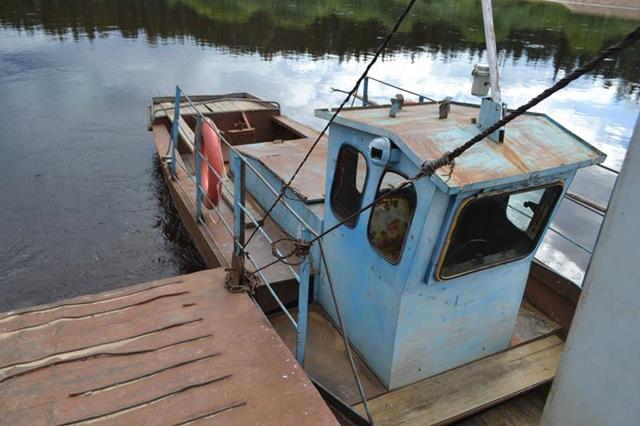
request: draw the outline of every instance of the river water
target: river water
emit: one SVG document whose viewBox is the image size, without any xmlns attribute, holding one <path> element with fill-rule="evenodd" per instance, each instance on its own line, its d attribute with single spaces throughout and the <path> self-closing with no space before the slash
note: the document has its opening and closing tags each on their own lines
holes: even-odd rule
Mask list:
<svg viewBox="0 0 640 426">
<path fill-rule="evenodd" d="M 349 89 L 404 6 L 404 2 L 387 0 L 225 0 L 67 0 L 2 0 L 0 12 L 0 311 L 36 304 L 197 270 L 203 265 L 175 215 L 158 170 L 150 135 L 146 130 L 146 106 L 152 96 L 171 95 L 178 83 L 191 95 L 244 91 L 281 102 L 284 114 L 317 128 L 323 124 L 313 117 L 313 109 L 335 105 L 342 99 L 330 87 Z M 518 106 L 638 24 L 629 20 L 573 14 L 558 4 L 509 0 L 497 0 L 494 7 L 504 100 L 511 106 Z M 455 100 L 477 102 L 469 93 L 472 65 L 485 59 L 479 0 L 420 0 L 371 75 L 437 98 L 452 96 Z M 537 108 L 609 154 L 606 165 L 619 169 L 640 105 L 640 47 L 636 47 L 607 62 L 597 72 L 578 81 Z M 579 283 L 588 260 L 588 253 L 551 231 L 537 256 Z M 553 227 L 590 249 L 593 245 L 601 217 L 565 200 Z M 598 168 L 579 173 L 572 189 L 605 205 L 616 175 Z M 372 82 L 371 92 L 382 100 L 396 93 Z"/>
</svg>

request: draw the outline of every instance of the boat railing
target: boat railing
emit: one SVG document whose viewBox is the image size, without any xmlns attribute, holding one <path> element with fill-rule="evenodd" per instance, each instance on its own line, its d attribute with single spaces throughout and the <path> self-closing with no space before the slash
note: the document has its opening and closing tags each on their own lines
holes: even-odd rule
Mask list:
<svg viewBox="0 0 640 426">
<path fill-rule="evenodd" d="M 361 98 L 362 102 L 362 106 L 366 107 L 369 106 L 369 81 L 373 81 L 385 86 L 393 88 L 405 93 L 418 97 L 418 102 L 422 103 L 426 101 L 433 102 L 438 102 L 433 98 L 428 96 L 414 91 L 403 88 L 393 84 L 370 76 L 365 76 L 363 83 L 363 94 Z"/>
<path fill-rule="evenodd" d="M 405 93 L 418 97 L 418 102 L 422 103 L 426 100 L 432 102 L 438 102 L 432 98 L 422 94 L 416 91 L 407 89 L 373 77 L 368 76 L 364 79 L 363 86 L 363 95 L 358 97 L 362 102 L 362 106 L 366 107 L 372 104 L 369 99 L 369 81 L 373 81 L 385 86 L 390 87 Z M 568 190 L 564 193 L 563 197 L 579 207 L 590 211 L 604 218 L 607 212 L 607 207 L 574 192 Z M 553 233 L 586 253 L 590 260 L 593 250 L 584 244 L 551 225 L 548 229 Z M 617 176 L 619 172 L 603 164 L 598 164 L 597 166 Z M 539 262 L 544 263 L 542 260 L 537 258 Z M 562 276 L 560 271 L 555 272 Z M 568 278 L 563 277 L 570 281 L 574 281 Z M 575 283 L 579 285 L 582 283 Z"/>
<path fill-rule="evenodd" d="M 195 218 L 198 223 L 203 223 L 206 214 L 213 223 L 222 223 L 227 232 L 234 238 L 234 254 L 245 258 L 254 268 L 254 272 L 296 330 L 296 357 L 301 366 L 304 362 L 307 328 L 308 298 L 311 276 L 311 256 L 304 257 L 298 272 L 289 264 L 285 264 L 299 285 L 298 312 L 298 320 L 294 319 L 264 274 L 265 266 L 258 265 L 257 260 L 245 249 L 244 232 L 245 217 L 249 219 L 260 233 L 274 248 L 275 255 L 280 258 L 286 257 L 276 245 L 273 239 L 246 206 L 244 180 L 247 167 L 261 181 L 269 192 L 278 197 L 279 193 L 245 156 L 232 145 L 212 121 L 196 108 L 196 103 L 177 85 L 174 106 L 174 118 L 171 131 L 171 152 L 169 168 L 172 177 L 185 193 L 189 193 L 177 178 L 177 167 L 181 168 L 195 186 Z M 229 187 L 227 177 L 217 171 L 202 153 L 202 125 L 209 126 L 216 134 L 220 140 L 233 154 L 232 159 L 234 172 L 233 177 L 233 189 Z M 195 128 L 194 152 L 196 164 L 194 177 L 183 162 L 177 160 L 176 152 L 179 136 L 180 104 L 185 101 L 195 112 L 196 123 Z M 221 189 L 233 197 L 233 225 L 228 222 L 218 205 L 211 200 L 202 184 L 202 165 L 204 160 L 207 170 L 214 173 L 221 183 Z M 290 206 L 283 196 L 279 202 L 301 226 L 301 238 L 306 241 L 319 234 Z M 211 213 L 202 208 L 204 196 L 219 218 L 214 218 Z M 215 239 L 208 228 L 202 227 L 211 239 Z"/>
</svg>

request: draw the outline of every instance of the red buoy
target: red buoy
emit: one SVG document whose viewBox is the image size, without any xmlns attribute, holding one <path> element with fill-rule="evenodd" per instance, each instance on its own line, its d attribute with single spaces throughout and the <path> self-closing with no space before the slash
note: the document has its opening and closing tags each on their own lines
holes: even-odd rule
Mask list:
<svg viewBox="0 0 640 426">
<path fill-rule="evenodd" d="M 225 175 L 224 163 L 220 139 L 212 127 L 213 123 L 205 122 L 202 126 L 201 150 L 203 158 L 201 160 L 201 184 L 204 194 L 202 199 L 204 206 L 208 209 L 212 209 L 218 205 L 222 183 L 218 175 L 224 177 Z"/>
</svg>

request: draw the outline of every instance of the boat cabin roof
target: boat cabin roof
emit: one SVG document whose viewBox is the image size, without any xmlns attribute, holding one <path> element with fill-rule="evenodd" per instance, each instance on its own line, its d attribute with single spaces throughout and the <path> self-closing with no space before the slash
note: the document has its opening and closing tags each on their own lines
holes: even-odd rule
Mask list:
<svg viewBox="0 0 640 426">
<path fill-rule="evenodd" d="M 527 113 L 514 120 L 506 126 L 504 143 L 496 143 L 488 139 L 474 146 L 457 159 L 453 173 L 450 177 L 448 168 L 441 169 L 431 178 L 438 187 L 449 194 L 464 190 L 483 189 L 517 181 L 524 181 L 537 176 L 554 173 L 569 168 L 584 167 L 604 160 L 604 154 L 544 114 Z M 333 122 L 379 136 L 387 137 L 396 145 L 417 165 L 421 165 L 424 161 L 434 159 L 462 144 L 479 132 L 478 127 L 471 120 L 478 117 L 479 105 L 475 105 L 453 102 L 447 119 L 439 119 L 439 105 L 435 103 L 408 104 L 393 118 L 389 116 L 389 106 L 345 109 L 340 113 Z M 316 111 L 316 116 L 329 119 L 334 112 L 325 109 Z"/>
</svg>

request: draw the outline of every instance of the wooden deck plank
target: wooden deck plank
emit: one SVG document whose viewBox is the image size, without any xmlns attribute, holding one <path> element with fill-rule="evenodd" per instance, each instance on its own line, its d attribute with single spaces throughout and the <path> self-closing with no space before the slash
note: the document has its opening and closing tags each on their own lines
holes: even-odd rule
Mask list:
<svg viewBox="0 0 640 426">
<path fill-rule="evenodd" d="M 194 145 L 195 135 L 182 116 L 182 111 L 179 120 L 179 135 L 182 140 L 187 146 L 191 152 L 194 152 Z M 174 111 L 170 109 L 165 112 L 171 123 L 175 122 L 174 121 Z M 168 108 L 174 105 L 171 103 L 162 103 L 160 105 L 164 108 Z"/>
<path fill-rule="evenodd" d="M 219 112 L 221 111 L 217 104 L 217 102 L 213 102 L 209 103 L 205 103 L 206 107 L 210 109 L 210 111 L 215 112 Z"/>
<path fill-rule="evenodd" d="M 154 288 L 135 292 L 127 291 L 115 292 L 109 297 L 97 300 L 93 297 L 85 297 L 73 304 L 54 304 L 40 307 L 37 309 L 29 308 L 7 313 L 0 318 L 0 334 L 33 327 L 54 321 L 61 321 L 75 319 L 90 315 L 94 315 L 127 308 L 136 304 L 149 303 L 155 298 L 171 297 L 176 294 L 187 291 L 179 287 L 182 281 L 174 278 L 166 280 Z"/>
<path fill-rule="evenodd" d="M 373 399 L 368 403 L 377 425 L 404 424 L 437 425 L 449 423 L 460 419 L 536 387 L 553 379 L 563 348 L 563 342 L 558 336 L 549 336 L 457 368 Z M 363 413 L 363 407 L 358 404 L 357 409 Z"/>
<path fill-rule="evenodd" d="M 33 408 L 50 402 L 51 396 L 45 392 L 32 392 L 39 384 L 55 382 L 59 394 L 74 398 L 78 403 L 84 399 L 76 399 L 91 391 L 98 392 L 103 389 L 107 391 L 113 384 L 124 384 L 135 378 L 139 378 L 158 370 L 167 369 L 178 364 L 202 358 L 193 354 L 215 354 L 211 347 L 212 336 L 205 334 L 196 326 L 181 328 L 182 336 L 174 341 L 174 345 L 163 350 L 158 350 L 117 357 L 93 357 L 84 359 L 80 362 L 61 363 L 52 368 L 40 369 L 22 377 L 12 385 L 11 398 L 15 401 L 20 401 L 20 411 L 27 411 Z M 139 342 L 134 346 L 130 346 L 127 350 L 150 348 L 143 342 Z M 110 374 L 100 375 L 93 375 L 95 371 L 102 371 L 107 366 Z M 92 375 L 93 379 L 90 383 L 85 382 L 84 378 Z M 172 341 L 158 346 L 166 346 Z"/>
<path fill-rule="evenodd" d="M 536 389 L 525 393 L 502 403 L 485 411 L 479 413 L 461 421 L 455 424 L 461 426 L 535 426 L 539 425 L 543 410 L 546 398 L 546 392 L 540 392 Z"/>
<path fill-rule="evenodd" d="M 17 359 L 4 351 L 0 356 L 0 424 L 15 425 L 51 424 L 60 425 L 89 421 L 98 424 L 179 424 L 197 419 L 228 424 L 336 424 L 333 416 L 295 359 L 254 302 L 245 294 L 232 294 L 224 289 L 225 270 L 220 268 L 180 277 L 180 283 L 166 286 L 167 280 L 135 286 L 125 291 L 110 292 L 34 309 L 0 315 L 0 320 L 13 323 L 23 316 L 30 317 L 54 313 L 65 315 L 77 309 L 85 315 L 90 306 L 100 313 L 105 306 L 116 307 L 129 298 L 137 300 L 147 292 L 152 296 L 174 287 L 184 289 L 186 293 L 152 301 L 117 313 L 121 320 L 114 333 L 103 315 L 56 323 L 37 330 L 37 336 L 28 330 L 18 332 L 23 338 L 11 342 L 17 353 L 30 353 L 29 357 L 17 361 L 24 366 L 18 369 L 9 365 Z M 55 348 L 59 354 L 44 364 L 27 365 L 31 358 L 50 354 L 50 341 L 59 341 Z M 165 328 L 166 324 L 180 324 L 184 318 L 202 318 L 197 322 Z M 94 345 L 123 335 L 143 337 Z M 75 350 L 77 340 L 89 343 L 79 345 L 89 349 Z"/>
<path fill-rule="evenodd" d="M 141 334 L 170 327 L 176 324 L 183 324 L 200 320 L 202 316 L 195 306 L 179 310 L 175 310 L 175 300 L 164 298 L 148 304 L 138 305 L 133 309 L 120 310 L 103 315 L 90 316 L 75 320 L 47 323 L 41 327 L 25 329 L 11 333 L 3 333 L 0 337 L 0 371 L 14 365 L 10 370 L 20 370 L 22 364 L 34 362 L 41 363 L 46 363 L 48 358 L 55 357 L 59 354 L 70 352 L 135 338 Z M 81 332 L 88 323 L 102 331 L 91 335 L 82 335 Z M 135 333 L 131 333 L 132 329 L 139 330 Z M 178 297 L 178 299 L 187 300 L 191 299 Z M 152 324 L 152 326 L 145 327 L 145 324 Z"/>
</svg>

